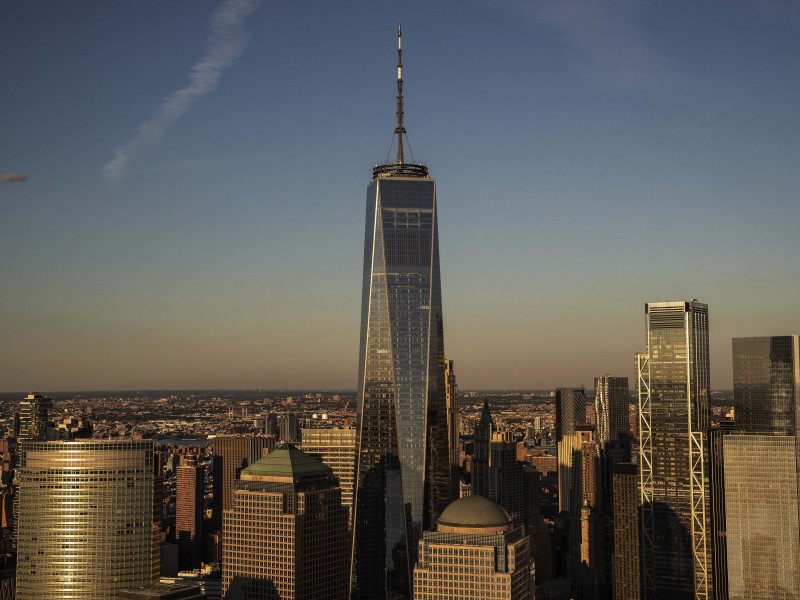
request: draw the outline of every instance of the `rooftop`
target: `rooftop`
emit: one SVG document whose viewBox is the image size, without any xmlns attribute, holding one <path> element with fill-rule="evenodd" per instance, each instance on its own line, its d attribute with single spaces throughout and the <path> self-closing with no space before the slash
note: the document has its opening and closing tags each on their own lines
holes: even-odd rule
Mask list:
<svg viewBox="0 0 800 600">
<path fill-rule="evenodd" d="M 438 520 L 439 524 L 455 527 L 502 527 L 508 525 L 511 520 L 507 512 L 497 503 L 478 494 L 461 498 L 453 502 L 445 508 Z"/>
<path fill-rule="evenodd" d="M 315 457 L 305 453 L 291 444 L 284 444 L 241 471 L 242 479 L 246 479 L 249 476 L 297 478 L 319 476 L 333 476 L 333 470 Z"/>
</svg>

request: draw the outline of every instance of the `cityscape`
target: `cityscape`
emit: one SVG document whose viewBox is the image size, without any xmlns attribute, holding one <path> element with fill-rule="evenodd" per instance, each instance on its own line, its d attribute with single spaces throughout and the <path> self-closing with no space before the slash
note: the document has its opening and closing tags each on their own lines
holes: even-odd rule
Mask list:
<svg viewBox="0 0 800 600">
<path fill-rule="evenodd" d="M 617 213 L 612 202 L 587 231 L 579 213 L 540 207 L 543 227 L 559 229 L 560 252 L 515 261 L 499 249 L 516 225 L 534 226 L 501 199 L 485 198 L 510 226 L 497 232 L 469 199 L 546 171 L 530 152 L 525 170 L 493 170 L 491 134 L 472 103 L 474 122 L 466 123 L 460 107 L 437 106 L 429 86 L 447 87 L 448 73 L 430 74 L 409 30 L 429 53 L 446 52 L 447 26 L 484 24 L 490 35 L 475 44 L 492 58 L 483 66 L 465 40 L 462 48 L 479 72 L 513 88 L 517 81 L 504 63 L 534 28 L 551 52 L 566 44 L 573 84 L 603 104 L 608 124 L 637 112 L 642 95 L 692 88 L 700 65 L 661 50 L 659 16 L 683 17 L 693 9 L 566 0 L 561 3 L 473 2 L 436 8 L 410 3 L 407 10 L 352 8 L 273 6 L 260 0 L 208 0 L 193 6 L 85 4 L 83 14 L 48 2 L 37 26 L 53 34 L 52 47 L 112 47 L 132 31 L 150 66 L 191 43 L 174 32 L 193 32 L 202 47 L 185 83 L 168 93 L 128 140 L 107 149 L 99 178 L 107 204 L 90 206 L 15 243 L 31 214 L 5 200 L 51 194 L 55 181 L 23 164 L 43 166 L 6 114 L 17 152 L 0 151 L 0 169 L 13 162 L 26 171 L 0 171 L 0 250 L 12 265 L 1 265 L 0 311 L 8 325 L 0 359 L 0 600 L 799 600 L 800 596 L 800 340 L 798 333 L 797 151 L 766 122 L 787 114 L 786 132 L 798 130 L 797 109 L 781 102 L 800 87 L 800 11 L 776 1 L 769 10 L 744 3 L 728 14 L 713 7 L 720 40 L 750 32 L 754 73 L 718 76 L 715 86 L 733 82 L 768 95 L 774 110 L 742 123 L 756 140 L 775 141 L 771 184 L 763 189 L 762 214 L 734 214 L 749 193 L 751 182 L 730 183 L 731 207 L 667 202 L 687 222 L 688 234 L 659 212 Z M 203 146 L 201 124 L 171 159 L 171 138 L 195 114 L 251 115 L 250 99 L 226 89 L 253 85 L 252 49 L 269 13 L 287 27 L 270 25 L 273 35 L 337 36 L 341 21 L 342 49 L 283 45 L 281 63 L 298 89 L 269 88 L 282 112 L 274 156 L 302 158 L 302 167 L 258 180 L 286 200 L 358 189 L 358 222 L 312 204 L 271 203 L 267 213 L 278 247 L 237 203 L 243 185 L 225 150 L 224 127 L 208 124 L 223 151 L 214 158 L 180 158 Z M 281 139 L 305 99 L 304 61 L 340 59 L 378 66 L 376 70 L 354 67 L 361 91 L 391 84 L 391 104 L 357 108 L 359 91 L 336 86 L 338 65 L 319 91 L 346 120 L 362 118 L 392 138 L 384 161 L 356 166 L 358 140 L 341 140 L 341 154 L 323 159 L 297 147 L 315 138 Z M 473 161 L 464 140 L 432 144 L 434 161 L 420 162 L 437 120 L 470 129 L 488 154 L 486 163 Z M 196 170 L 209 170 L 231 190 L 230 212 L 186 202 L 184 193 L 203 195 Z M 28 59 L 25 30 L 37 16 L 20 3 L 8 11 L 21 33 L 0 25 L 17 57 Z M 76 85 L 115 97 L 103 110 L 138 113 L 134 91 L 76 78 Z M 267 288 L 228 251 L 241 234 L 248 252 L 263 243 Z M 54 59 L 96 73 L 136 55 L 67 54 Z M 496 285 L 502 273 L 536 282 L 522 296 L 535 328 L 504 300 L 518 284 Z M 170 179 L 147 208 L 126 206 L 149 177 Z M 71 270 L 83 284 L 32 297 L 42 280 Z M 106 231 L 103 243 L 59 236 L 81 220 Z M 627 255 L 600 271 L 591 254 L 622 239 Z M 457 227 L 469 229 L 467 247 L 447 248 Z M 623 136 L 658 118 L 645 109 Z M 486 105 L 486 123 L 502 123 L 502 108 Z M 763 92 L 763 78 L 784 74 L 787 82 Z M 464 157 L 469 166 L 454 167 L 436 148 Z M 87 115 L 85 153 L 98 159 Z M 669 34 L 691 45 L 695 34 L 681 26 Z M 776 250 L 773 263 L 755 264 L 765 245 Z M 152 210 L 181 227 L 162 232 Z M 108 78 L 148 80 L 138 68 Z M 735 111 L 748 102 L 743 94 L 718 110 Z M 552 282 L 529 262 L 552 263 Z M 256 323 L 247 316 L 262 301 L 264 317 Z M 624 233 L 640 217 L 648 230 Z M 789 51 L 765 74 L 779 47 Z M 491 180 L 470 193 L 471 177 Z M 484 103 L 489 86 L 472 80 Z M 319 282 L 307 281 L 319 256 Z M 740 238 L 726 254 L 724 235 Z M 340 242 L 351 248 L 345 260 L 336 253 Z M 312 32 L 289 27 L 306 19 Z M 78 26 L 77 37 L 54 24 Z M 247 146 L 247 124 L 235 142 Z M 353 263 L 331 274 L 335 261 Z"/>
</svg>

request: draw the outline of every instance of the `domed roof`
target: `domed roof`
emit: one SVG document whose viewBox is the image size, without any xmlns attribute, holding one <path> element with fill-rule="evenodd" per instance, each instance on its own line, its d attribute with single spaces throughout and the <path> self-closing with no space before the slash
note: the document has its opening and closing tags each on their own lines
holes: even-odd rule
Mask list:
<svg viewBox="0 0 800 600">
<path fill-rule="evenodd" d="M 453 502 L 445 508 L 438 520 L 440 524 L 456 527 L 502 527 L 508 525 L 511 520 L 508 514 L 501 505 L 485 497 L 477 495 L 472 495 L 461 498 Z"/>
</svg>

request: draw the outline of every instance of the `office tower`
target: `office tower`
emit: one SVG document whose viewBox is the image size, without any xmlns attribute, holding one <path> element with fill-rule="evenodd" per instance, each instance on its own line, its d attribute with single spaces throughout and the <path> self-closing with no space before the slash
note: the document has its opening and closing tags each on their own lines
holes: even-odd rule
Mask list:
<svg viewBox="0 0 800 600">
<path fill-rule="evenodd" d="M 487 401 L 485 401 L 481 418 L 475 430 L 472 472 L 472 495 L 480 495 L 499 503 L 509 514 L 515 528 L 524 525 L 524 506 L 523 473 L 524 465 L 516 461 L 516 445 L 512 432 L 496 429 Z"/>
<path fill-rule="evenodd" d="M 223 511 L 231 506 L 234 482 L 239 476 L 241 469 L 258 460 L 276 446 L 273 437 L 255 436 L 220 436 L 213 439 L 213 449 L 214 457 L 212 466 L 213 486 L 213 508 L 214 522 L 213 527 L 216 531 L 221 528 Z"/>
<path fill-rule="evenodd" d="M 153 441 L 99 440 L 43 442 L 27 441 L 21 443 L 19 477 L 17 592 L 17 600 L 39 600 L 73 598 L 85 600 L 106 600 L 113 597 L 119 589 L 153 584 L 159 577 L 159 525 L 153 518 Z"/>
<path fill-rule="evenodd" d="M 571 493 L 570 495 L 572 477 L 571 472 L 573 461 L 573 452 L 580 447 L 574 436 L 578 427 L 586 424 L 586 404 L 584 388 L 557 388 L 556 393 L 556 420 L 555 425 L 558 461 L 559 507 L 560 512 L 568 511 L 570 507 Z"/>
<path fill-rule="evenodd" d="M 49 410 L 52 408 L 52 399 L 41 394 L 37 393 L 32 393 L 20 402 L 20 427 L 19 438 L 33 440 L 45 440 L 47 431 Z"/>
<path fill-rule="evenodd" d="M 333 470 L 334 475 L 339 479 L 343 506 L 348 510 L 348 515 L 351 515 L 352 508 L 353 488 L 355 469 L 356 443 L 356 429 L 351 428 L 303 429 L 301 433 L 301 449 L 305 452 L 318 458 Z"/>
<path fill-rule="evenodd" d="M 653 302 L 646 304 L 647 353 L 636 355 L 640 426 L 639 441 L 640 489 L 642 509 L 643 591 L 646 599 L 688 600 L 713 598 L 710 509 L 708 470 L 709 376 L 708 306 L 693 300 L 689 302 Z"/>
<path fill-rule="evenodd" d="M 425 532 L 419 544 L 419 559 L 414 569 L 414 600 L 531 600 L 533 596 L 529 539 L 522 528 L 513 526 L 510 517 L 500 505 L 482 496 L 469 496 L 455 501 L 442 512 L 435 530 Z"/>
<path fill-rule="evenodd" d="M 203 549 L 203 534 L 202 530 L 204 511 L 205 482 L 203 469 L 198 466 L 195 457 L 185 457 L 185 464 L 177 468 L 176 509 L 176 538 L 179 548 L 179 561 L 181 570 L 191 570 L 198 567 L 202 561 Z"/>
<path fill-rule="evenodd" d="M 393 163 L 375 166 L 367 192 L 357 412 L 359 443 L 355 499 L 352 586 L 354 599 L 371 600 L 393 594 L 410 597 L 412 569 L 422 531 L 432 526 L 450 499 L 451 491 L 445 382 L 443 326 L 435 184 L 424 165 L 405 162 L 403 151 L 402 68 L 398 33 L 397 160 Z"/>
<path fill-rule="evenodd" d="M 733 339 L 733 365 L 735 418 L 734 433 L 723 437 L 726 539 L 728 566 L 728 593 L 731 600 L 800 598 L 800 507 L 798 487 L 800 483 L 800 449 L 797 436 L 800 417 L 800 337 L 790 336 L 739 338 Z"/>
<path fill-rule="evenodd" d="M 279 436 L 282 442 L 294 443 L 299 442 L 300 438 L 301 425 L 297 415 L 288 412 L 279 419 Z"/>
<path fill-rule="evenodd" d="M 453 360 L 445 359 L 444 363 L 448 437 L 449 443 L 449 451 L 451 470 L 451 483 L 452 487 L 451 496 L 454 498 L 458 497 L 458 492 L 460 485 L 461 470 L 460 455 L 460 427 L 458 407 L 458 390 L 454 368 Z"/>
<path fill-rule="evenodd" d="M 733 431 L 734 422 L 729 419 L 713 425 L 708 431 L 709 445 L 709 477 L 711 489 L 711 517 L 712 533 L 709 537 L 713 544 L 713 560 L 714 600 L 728 600 L 728 573 L 726 520 L 725 513 L 724 464 L 723 437 Z"/>
<path fill-rule="evenodd" d="M 796 454 L 796 437 L 782 435 L 733 434 L 724 436 L 724 473 L 729 596 L 730 600 L 786 600 L 800 598 L 800 525 L 798 519 L 798 469 Z"/>
<path fill-rule="evenodd" d="M 525 531 L 529 537 L 532 557 L 535 568 L 536 583 L 553 578 L 553 566 L 551 540 L 541 512 L 540 504 L 541 498 L 541 473 L 527 463 L 523 468 L 523 502 Z"/>
<path fill-rule="evenodd" d="M 277 436 L 279 432 L 278 427 L 278 421 L 277 416 L 273 412 L 267 415 L 265 422 L 265 434 L 269 436 Z"/>
<path fill-rule="evenodd" d="M 630 438 L 629 415 L 629 394 L 627 377 L 614 377 L 606 375 L 595 378 L 595 391 L 596 439 L 602 445 L 611 442 L 617 442 L 622 438 L 626 439 Z"/>
<path fill-rule="evenodd" d="M 582 597 L 593 597 L 606 598 L 610 576 L 610 570 L 606 560 L 607 522 L 605 467 L 605 455 L 595 437 L 594 427 L 588 425 L 579 425 L 573 435 L 575 442 L 571 472 L 568 543 L 568 576 L 582 592 Z"/>
<path fill-rule="evenodd" d="M 626 463 L 615 463 L 612 468 L 614 530 L 613 531 L 613 600 L 637 600 L 641 599 L 640 553 L 639 474 L 637 465 Z"/>
<path fill-rule="evenodd" d="M 735 427 L 736 433 L 772 433 L 782 435 L 797 436 L 800 423 L 800 345 L 800 335 L 742 338 L 733 338 L 733 360 Z"/>
<path fill-rule="evenodd" d="M 223 522 L 223 596 L 229 600 L 315 600 L 323 598 L 331 600 L 346 600 L 348 592 L 347 511 L 342 505 L 339 483 L 332 470 L 318 459 L 290 445 L 285 444 L 242 470 L 234 491 L 232 508 L 225 510 Z"/>
</svg>

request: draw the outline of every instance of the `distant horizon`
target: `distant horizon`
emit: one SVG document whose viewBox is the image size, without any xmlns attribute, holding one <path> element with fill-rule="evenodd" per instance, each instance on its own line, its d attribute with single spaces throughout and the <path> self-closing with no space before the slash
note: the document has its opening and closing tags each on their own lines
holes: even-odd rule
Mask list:
<svg viewBox="0 0 800 600">
<path fill-rule="evenodd" d="M 635 378 L 633 354 L 646 350 L 644 303 L 696 298 L 709 306 L 711 387 L 731 389 L 733 337 L 785 335 L 798 329 L 800 298 L 799 173 L 800 3 L 600 2 L 487 0 L 323 3 L 191 2 L 85 0 L 77 11 L 71 2 L 9 2 L 0 25 L 0 78 L 13 93 L 0 94 L 0 114 L 6 115 L 0 149 L 0 312 L 0 388 L 89 390 L 186 389 L 346 389 L 357 384 L 366 193 L 374 165 L 384 162 L 395 125 L 397 25 L 402 23 L 405 118 L 411 161 L 426 163 L 436 183 L 445 350 L 463 390 L 528 389 L 527 382 L 590 384 L 598 373 Z"/>
</svg>

